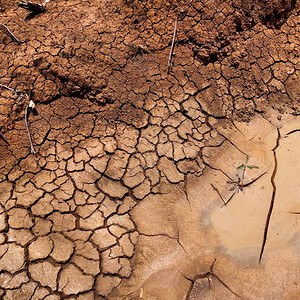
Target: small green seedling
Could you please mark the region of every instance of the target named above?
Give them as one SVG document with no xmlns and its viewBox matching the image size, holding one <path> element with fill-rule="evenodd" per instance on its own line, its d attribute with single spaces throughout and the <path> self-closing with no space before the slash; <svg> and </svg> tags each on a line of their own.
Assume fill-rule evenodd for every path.
<svg viewBox="0 0 300 300">
<path fill-rule="evenodd" d="M 242 175 L 238 177 L 237 181 L 228 181 L 226 182 L 230 184 L 234 184 L 234 186 L 229 190 L 231 191 L 236 190 L 236 192 L 243 191 L 245 174 L 247 169 L 251 169 L 249 170 L 255 169 L 259 169 L 259 167 L 255 165 L 250 165 L 248 164 L 249 160 L 249 156 L 247 154 L 246 158 L 245 163 L 243 163 L 237 167 L 237 170 L 242 170 Z"/>
<path fill-rule="evenodd" d="M 248 164 L 249 160 L 249 156 L 247 154 L 245 161 L 245 163 L 243 163 L 237 167 L 237 170 L 242 170 L 242 174 L 238 176 L 237 180 L 234 180 L 226 174 L 225 174 L 230 180 L 226 182 L 233 185 L 230 189 L 230 191 L 234 191 L 231 196 L 227 199 L 224 199 L 224 197 L 216 187 L 212 184 L 211 185 L 215 191 L 216 191 L 223 202 L 225 207 L 231 200 L 232 200 L 235 194 L 241 191 L 243 191 L 243 188 L 248 186 L 255 182 L 263 176 L 268 171 L 266 171 L 254 178 L 245 183 L 244 181 L 246 170 L 248 169 L 252 170 L 253 169 L 259 169 L 259 167 L 255 165 L 250 165 Z"/>
</svg>

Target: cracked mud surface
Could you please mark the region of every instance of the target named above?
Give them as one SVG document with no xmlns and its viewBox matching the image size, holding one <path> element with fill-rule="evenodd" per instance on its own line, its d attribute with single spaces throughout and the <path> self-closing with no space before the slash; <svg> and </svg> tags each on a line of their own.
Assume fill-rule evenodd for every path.
<svg viewBox="0 0 300 300">
<path fill-rule="evenodd" d="M 1 0 L 1 20 L 19 40 L 19 45 L 4 30 L 0 30 L 0 84 L 26 92 L 27 86 L 19 82 L 28 82 L 32 88 L 32 98 L 40 115 L 29 117 L 30 130 L 37 155 L 32 155 L 23 119 L 27 98 L 18 96 L 11 90 L 0 87 L 0 125 L 4 140 L 0 139 L 0 299 L 191 299 L 296 299 L 300 298 L 299 237 L 299 161 L 300 99 L 299 76 L 300 22 L 298 1 L 167 1 L 51 1 L 46 4 L 46 11 L 24 22 L 28 12 L 11 2 Z M 260 169 L 246 170 L 243 192 L 230 191 L 229 179 L 234 181 L 242 176 L 236 168 L 247 157 Z M 171 67 L 168 71 L 168 60 L 176 18 L 178 25 Z"/>
</svg>

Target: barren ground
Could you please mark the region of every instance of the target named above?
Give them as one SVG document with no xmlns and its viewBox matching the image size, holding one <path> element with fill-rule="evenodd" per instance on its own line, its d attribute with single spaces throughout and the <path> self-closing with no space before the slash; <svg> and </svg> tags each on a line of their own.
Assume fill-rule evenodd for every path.
<svg viewBox="0 0 300 300">
<path fill-rule="evenodd" d="M 298 0 L 264 0 L 142 1 L 50 0 L 45 12 L 24 20 L 29 13 L 14 1 L 1 1 L 0 23 L 5 24 L 21 43 L 14 41 L 1 26 L 0 35 L 0 83 L 10 88 L 0 87 L 0 126 L 4 139 L 0 140 L 0 298 L 5 300 L 56 299 L 160 299 L 164 300 L 197 299 L 300 299 L 300 229 L 299 225 L 300 125 L 300 61 L 300 5 Z M 31 95 L 39 114 L 29 116 L 29 126 L 37 156 L 31 153 L 23 113 L 28 103 L 26 81 L 31 87 Z M 178 25 L 171 68 L 168 61 L 176 20 Z M 244 171 L 236 169 L 248 156 L 250 165 L 260 167 Z M 243 178 L 243 191 L 237 192 L 239 186 L 228 183 Z M 13 90 L 24 91 L 20 98 Z"/>
</svg>

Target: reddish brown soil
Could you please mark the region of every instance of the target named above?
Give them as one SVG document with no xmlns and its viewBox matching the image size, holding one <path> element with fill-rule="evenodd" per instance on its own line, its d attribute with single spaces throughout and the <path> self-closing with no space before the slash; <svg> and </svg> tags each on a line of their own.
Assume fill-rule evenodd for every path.
<svg viewBox="0 0 300 300">
<path fill-rule="evenodd" d="M 137 248 L 139 237 L 144 236 L 132 215 L 132 209 L 146 199 L 189 184 L 189 178 L 200 178 L 206 169 L 214 169 L 209 164 L 209 156 L 228 139 L 217 130 L 217 124 L 231 125 L 236 121 L 249 122 L 255 116 L 260 115 L 272 122 L 274 114 L 279 120 L 282 114 L 300 115 L 299 55 L 300 45 L 299 2 L 294 0 L 241 1 L 237 0 L 217 1 L 130 1 L 65 1 L 51 0 L 46 6 L 46 12 L 24 21 L 28 12 L 10 1 L 1 1 L 0 19 L 22 43 L 18 44 L 0 30 L 0 83 L 14 88 L 23 80 L 32 86 L 32 98 L 37 106 L 38 116 L 30 115 L 30 128 L 37 156 L 31 154 L 23 118 L 27 97 L 18 102 L 12 91 L 0 88 L 0 126 L 8 145 L 0 138 L 0 296 L 6 299 L 138 299 L 129 288 L 120 289 L 134 276 L 135 267 L 143 263 L 134 257 L 143 246 Z M 175 21 L 178 17 L 178 27 L 171 68 L 167 68 Z M 192 291 L 190 299 L 198 299 L 201 288 L 201 284 Z M 194 278 L 187 283 L 186 298 L 192 289 Z M 20 84 L 17 89 L 26 91 L 26 84 Z M 210 271 L 213 260 L 208 263 L 206 273 Z M 214 274 L 213 280 L 220 282 Z"/>
</svg>

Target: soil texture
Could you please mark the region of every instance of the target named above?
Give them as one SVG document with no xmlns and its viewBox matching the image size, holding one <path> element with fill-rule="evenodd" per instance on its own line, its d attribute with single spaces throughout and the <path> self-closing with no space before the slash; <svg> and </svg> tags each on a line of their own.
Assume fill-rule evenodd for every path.
<svg viewBox="0 0 300 300">
<path fill-rule="evenodd" d="M 110 299 L 188 300 L 213 299 L 300 299 L 300 228 L 299 224 L 300 128 L 300 3 L 296 0 L 224 0 L 159 1 L 123 0 L 68 0 L 37 1 L 33 12 L 28 3 L 2 0 L 0 6 L 0 298 L 6 300 Z"/>
</svg>

